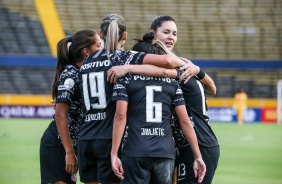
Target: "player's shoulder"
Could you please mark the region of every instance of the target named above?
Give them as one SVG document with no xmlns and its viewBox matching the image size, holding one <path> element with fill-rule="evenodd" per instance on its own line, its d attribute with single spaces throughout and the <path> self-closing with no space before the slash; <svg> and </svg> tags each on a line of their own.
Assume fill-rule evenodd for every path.
<svg viewBox="0 0 282 184">
<path fill-rule="evenodd" d="M 132 81 L 133 76 L 134 78 L 134 74 L 128 73 L 127 74 L 123 76 L 118 79 L 117 83 L 124 84 L 125 85 L 130 83 L 130 81 Z"/>
<path fill-rule="evenodd" d="M 58 85 L 59 90 L 67 89 L 68 90 L 72 89 L 74 87 L 78 80 L 79 68 L 76 66 L 71 65 L 67 65 L 61 74 L 59 80 L 59 87 Z"/>
<path fill-rule="evenodd" d="M 125 50 L 127 51 L 123 50 L 117 50 L 112 54 L 121 55 L 127 55 L 138 54 L 139 52 L 131 50 Z"/>
<path fill-rule="evenodd" d="M 97 60 L 105 60 L 106 57 L 107 59 L 107 51 L 105 49 L 101 49 L 97 51 L 88 56 L 83 63 L 91 62 Z"/>
<path fill-rule="evenodd" d="M 69 65 L 67 65 L 64 69 L 62 73 L 62 75 L 71 76 L 76 76 L 79 72 L 79 67 L 75 65 L 71 64 Z"/>
<path fill-rule="evenodd" d="M 111 66 L 111 63 L 109 59 L 108 60 L 107 51 L 105 49 L 101 49 L 97 51 L 88 56 L 83 62 L 81 67 L 80 68 L 80 73 L 88 72 L 89 70 L 93 70 L 94 67 L 95 68 L 107 67 Z M 97 69 L 94 69 L 95 70 Z"/>
<path fill-rule="evenodd" d="M 115 64 L 119 65 L 124 64 L 136 64 L 141 63 L 142 60 L 143 62 L 143 57 L 147 54 L 143 53 L 130 50 L 125 51 L 123 50 L 116 50 L 116 51 L 112 53 L 111 57 L 111 61 Z"/>
<path fill-rule="evenodd" d="M 200 85 L 198 84 L 201 84 L 201 81 L 196 77 L 194 76 L 190 78 L 187 83 L 184 83 L 185 79 L 184 78 L 181 82 L 180 80 L 180 85 L 183 87 L 188 87 L 188 88 L 192 87 L 193 88 Z"/>
<path fill-rule="evenodd" d="M 75 81 L 77 80 L 79 73 L 79 67 L 75 65 L 67 65 L 62 72 L 60 76 L 60 80 L 59 78 L 60 81 L 65 81 L 67 79 Z"/>
</svg>

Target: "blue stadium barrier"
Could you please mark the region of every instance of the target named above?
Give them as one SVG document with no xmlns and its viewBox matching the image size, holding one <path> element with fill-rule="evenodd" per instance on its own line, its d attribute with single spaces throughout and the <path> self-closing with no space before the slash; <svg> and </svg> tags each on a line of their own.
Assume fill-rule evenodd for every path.
<svg viewBox="0 0 282 184">
<path fill-rule="evenodd" d="M 44 56 L 45 57 L 31 56 L 0 56 L 0 66 L 38 66 L 51 67 L 55 67 L 56 65 L 56 58 L 52 57 L 48 57 Z"/>
<path fill-rule="evenodd" d="M 223 68 L 228 69 L 226 68 L 235 69 L 250 69 L 277 70 L 282 69 L 282 60 L 192 60 L 192 63 L 193 62 L 199 66 L 205 68 Z M 25 56 L 0 56 L 0 66 L 38 66 L 55 67 L 56 65 L 56 58 L 52 57 Z"/>
</svg>

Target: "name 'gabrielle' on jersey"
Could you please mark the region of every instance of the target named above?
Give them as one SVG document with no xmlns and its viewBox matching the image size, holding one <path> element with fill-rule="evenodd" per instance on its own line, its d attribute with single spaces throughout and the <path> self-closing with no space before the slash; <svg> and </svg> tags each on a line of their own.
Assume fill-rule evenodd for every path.
<svg viewBox="0 0 282 184">
<path fill-rule="evenodd" d="M 165 136 L 164 131 L 164 129 L 162 128 L 141 128 L 141 135 L 150 135 L 161 136 Z"/>
<path fill-rule="evenodd" d="M 134 80 L 152 80 L 161 81 L 169 83 L 176 82 L 176 80 L 171 78 L 157 77 L 144 76 L 140 75 L 134 75 Z"/>
<path fill-rule="evenodd" d="M 85 121 L 88 122 L 94 120 L 104 120 L 106 117 L 106 112 L 100 112 L 102 113 L 92 114 L 87 114 L 85 117 Z"/>
<path fill-rule="evenodd" d="M 109 60 L 105 60 L 103 61 L 99 61 L 88 63 L 83 64 L 81 67 L 80 71 L 95 67 L 110 66 L 111 62 Z"/>
</svg>

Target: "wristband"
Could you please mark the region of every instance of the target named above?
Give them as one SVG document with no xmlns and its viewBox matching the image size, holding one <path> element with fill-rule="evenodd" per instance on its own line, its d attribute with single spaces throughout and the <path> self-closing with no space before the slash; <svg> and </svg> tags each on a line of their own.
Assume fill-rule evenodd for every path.
<svg viewBox="0 0 282 184">
<path fill-rule="evenodd" d="M 205 72 L 204 71 L 200 69 L 199 73 L 196 75 L 199 80 L 202 80 L 205 76 Z"/>
<path fill-rule="evenodd" d="M 176 75 L 175 80 L 179 80 L 180 78 L 183 73 L 184 72 L 179 69 L 181 68 L 175 68 L 175 69 L 177 72 L 177 77 Z"/>
<path fill-rule="evenodd" d="M 185 65 L 186 64 L 182 59 L 178 57 L 179 61 L 180 59 L 181 67 Z"/>
</svg>

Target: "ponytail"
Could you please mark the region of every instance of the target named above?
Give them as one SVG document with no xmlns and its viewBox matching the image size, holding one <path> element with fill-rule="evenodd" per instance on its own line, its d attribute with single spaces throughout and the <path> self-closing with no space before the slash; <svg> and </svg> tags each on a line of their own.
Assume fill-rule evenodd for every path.
<svg viewBox="0 0 282 184">
<path fill-rule="evenodd" d="M 52 99 L 54 99 L 56 98 L 56 94 L 57 84 L 61 74 L 64 68 L 69 62 L 69 58 L 68 43 L 68 38 L 64 38 L 60 40 L 57 45 L 57 62 L 54 79 L 53 82 L 51 91 L 52 97 Z"/>
<path fill-rule="evenodd" d="M 101 31 L 103 36 L 104 42 L 104 47 L 107 51 L 108 59 L 109 57 L 109 53 L 114 51 L 118 49 L 117 48 L 118 43 L 123 37 L 124 32 L 126 32 L 126 24 L 122 16 L 115 14 L 109 14 L 102 20 L 101 27 Z"/>
<path fill-rule="evenodd" d="M 96 31 L 88 29 L 78 31 L 73 35 L 62 39 L 58 42 L 57 47 L 57 63 L 53 82 L 51 90 L 52 98 L 54 99 L 56 98 L 56 94 L 57 86 L 60 76 L 66 66 L 70 64 L 74 64 L 78 61 L 82 61 L 84 58 L 83 52 L 82 52 L 84 48 L 89 48 L 94 44 L 96 43 L 95 37 L 97 33 Z M 68 45 L 69 43 L 72 43 L 68 46 Z"/>
</svg>

